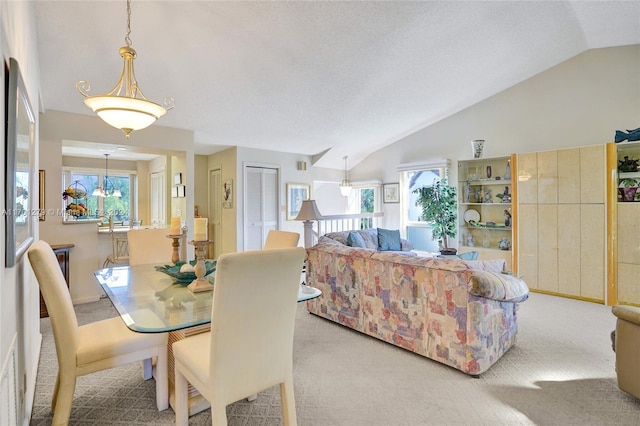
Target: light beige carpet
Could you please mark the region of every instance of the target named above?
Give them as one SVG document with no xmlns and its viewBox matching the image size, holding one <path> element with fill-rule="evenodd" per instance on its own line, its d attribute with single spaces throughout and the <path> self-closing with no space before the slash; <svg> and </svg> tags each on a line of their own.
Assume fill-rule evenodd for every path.
<svg viewBox="0 0 640 426">
<path fill-rule="evenodd" d="M 317 426 L 471 425 L 640 425 L 640 402 L 618 390 L 615 376 L 615 353 L 611 350 L 610 333 L 615 328 L 615 319 L 610 308 L 597 304 L 533 293 L 520 307 L 518 343 L 496 364 L 477 380 L 448 367 L 345 328 L 307 313 L 304 304 L 299 304 L 294 351 L 294 374 L 298 425 Z M 71 425 L 174 425 L 173 410 L 158 412 L 155 407 L 154 382 L 142 380 L 140 363 L 80 378 L 76 389 Z M 50 425 L 49 405 L 57 368 L 54 344 L 49 319 L 42 319 L 43 344 L 31 425 Z M 281 425 L 278 388 L 273 388 L 259 394 L 255 402 L 240 401 L 228 406 L 229 425 Z M 77 306 L 79 321 L 83 323 L 115 315 L 108 299 L 99 302 Z M 192 425 L 211 425 L 209 410 L 189 418 Z"/>
</svg>

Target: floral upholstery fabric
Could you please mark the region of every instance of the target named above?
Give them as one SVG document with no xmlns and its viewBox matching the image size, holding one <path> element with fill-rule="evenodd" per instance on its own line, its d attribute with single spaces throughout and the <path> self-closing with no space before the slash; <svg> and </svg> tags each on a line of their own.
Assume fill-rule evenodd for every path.
<svg viewBox="0 0 640 426">
<path fill-rule="evenodd" d="M 450 366 L 472 375 L 478 375 L 489 369 L 515 342 L 517 333 L 516 312 L 517 303 L 478 296 L 469 292 L 471 277 L 479 271 L 472 271 L 461 259 L 414 257 L 395 252 L 378 252 L 332 244 L 320 244 L 308 249 L 307 284 L 322 290 L 322 297 L 306 302 L 310 312 Z M 518 292 L 527 287 L 520 282 Z"/>
</svg>

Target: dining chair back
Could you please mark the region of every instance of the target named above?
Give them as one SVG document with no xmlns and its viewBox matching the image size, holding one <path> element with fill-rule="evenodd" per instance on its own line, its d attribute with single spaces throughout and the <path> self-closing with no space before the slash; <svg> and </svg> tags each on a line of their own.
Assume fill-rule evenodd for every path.
<svg viewBox="0 0 640 426">
<path fill-rule="evenodd" d="M 270 230 L 267 235 L 263 249 L 267 249 L 280 248 L 295 247 L 298 245 L 300 234 L 294 232 L 275 230 Z"/>
<path fill-rule="evenodd" d="M 129 263 L 130 266 L 155 263 L 170 263 L 172 254 L 172 239 L 166 237 L 170 234 L 169 229 L 156 228 L 150 229 L 132 229 L 127 232 Z"/>
<path fill-rule="evenodd" d="M 113 318 L 79 326 L 70 295 L 56 256 L 49 244 L 41 240 L 32 244 L 28 251 L 28 257 L 47 307 L 53 330 L 59 369 L 52 399 L 53 425 L 66 425 L 69 421 L 77 377 L 136 361 L 155 358 L 156 401 L 159 411 L 168 408 L 167 355 L 167 333 L 150 334 L 136 333 L 128 329 L 119 317 Z"/>
<path fill-rule="evenodd" d="M 286 426 L 296 424 L 295 400 L 293 390 L 293 340 L 301 264 L 305 255 L 305 249 L 300 247 L 223 254 L 218 259 L 215 275 L 211 327 L 211 332 L 192 336 L 172 344 L 175 361 L 176 417 L 177 424 L 188 424 L 187 383 L 191 383 L 211 404 L 212 425 L 226 425 L 226 405 L 276 385 L 280 385 L 283 422 Z"/>
</svg>

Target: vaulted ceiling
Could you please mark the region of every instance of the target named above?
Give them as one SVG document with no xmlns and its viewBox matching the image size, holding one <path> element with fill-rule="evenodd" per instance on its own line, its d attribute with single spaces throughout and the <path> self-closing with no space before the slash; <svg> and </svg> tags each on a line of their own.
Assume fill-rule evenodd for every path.
<svg viewBox="0 0 640 426">
<path fill-rule="evenodd" d="M 640 1 L 381 1 L 377 2 L 359 1 L 132 1 L 131 38 L 138 55 L 134 65 L 138 82 L 148 99 L 159 102 L 167 95 L 175 98 L 176 107 L 157 123 L 161 125 L 194 130 L 196 153 L 209 154 L 232 145 L 312 155 L 323 153 L 315 165 L 340 169 L 347 154 L 350 167 L 371 153 L 589 49 L 640 43 Z M 42 99 L 45 109 L 92 114 L 75 88 L 77 80 L 89 80 L 96 95 L 113 88 L 123 67 L 117 50 L 125 45 L 126 1 L 36 1 L 35 5 L 41 71 Z"/>
</svg>

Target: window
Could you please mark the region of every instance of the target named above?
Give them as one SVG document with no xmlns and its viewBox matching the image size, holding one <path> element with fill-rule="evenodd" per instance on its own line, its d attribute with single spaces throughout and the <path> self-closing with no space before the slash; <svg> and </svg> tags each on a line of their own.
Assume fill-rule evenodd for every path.
<svg viewBox="0 0 640 426">
<path fill-rule="evenodd" d="M 401 219 L 402 223 L 406 230 L 406 237 L 414 246 L 415 250 L 435 252 L 439 250 L 437 242 L 433 240 L 430 227 L 422 220 L 420 208 L 416 206 L 417 194 L 412 193 L 416 189 L 425 186 L 429 186 L 443 178 L 448 171 L 449 161 L 445 159 L 427 163 L 415 163 L 402 165 L 398 167 L 401 177 L 401 205 L 404 212 Z"/>
<path fill-rule="evenodd" d="M 63 174 L 63 188 L 79 189 L 81 192 L 71 192 L 79 196 L 63 199 L 64 222 L 75 222 L 83 220 L 103 220 L 112 216 L 115 222 L 127 222 L 134 218 L 137 207 L 135 204 L 133 194 L 135 186 L 135 174 L 119 172 L 109 173 L 108 180 L 104 181 L 104 172 L 65 170 Z M 106 186 L 107 195 L 118 189 L 122 195 L 118 197 L 109 196 L 105 197 L 93 195 L 94 189 Z M 69 210 L 71 204 L 82 204 L 82 209 Z"/>
</svg>

